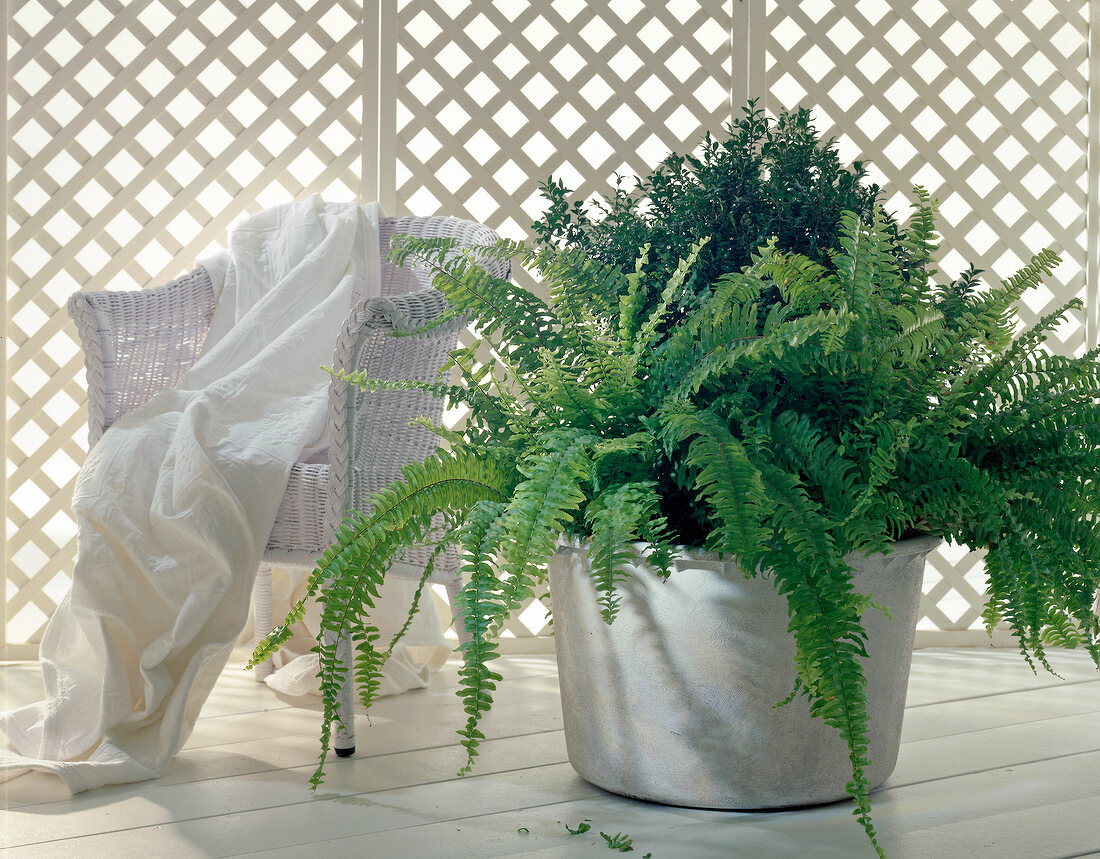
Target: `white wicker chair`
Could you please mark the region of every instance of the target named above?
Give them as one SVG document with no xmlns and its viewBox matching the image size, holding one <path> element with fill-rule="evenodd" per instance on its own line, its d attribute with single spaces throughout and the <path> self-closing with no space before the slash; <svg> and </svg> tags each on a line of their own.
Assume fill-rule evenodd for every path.
<svg viewBox="0 0 1100 859">
<path fill-rule="evenodd" d="M 435 435 L 408 422 L 420 414 L 439 421 L 443 403 L 419 392 L 364 392 L 334 379 L 329 388 L 329 461 L 295 463 L 268 542 L 254 592 L 254 620 L 258 633 L 271 629 L 271 566 L 312 568 L 347 511 L 366 509 L 366 499 L 401 475 L 403 465 L 422 460 L 437 446 Z M 208 272 L 201 268 L 162 287 L 139 291 L 81 292 L 70 297 L 68 310 L 77 327 L 85 353 L 89 401 L 89 446 L 94 445 L 117 418 L 174 385 L 200 354 L 214 309 L 214 293 Z M 418 327 L 438 316 L 447 307 L 443 295 L 431 288 L 429 271 L 422 267 L 396 267 L 385 259 L 393 236 L 407 233 L 423 237 L 455 237 L 461 246 L 492 244 L 498 234 L 482 224 L 445 217 L 398 217 L 381 219 L 379 234 L 382 263 L 381 297 L 364 299 L 352 309 L 336 344 L 333 365 L 338 369 L 365 370 L 371 378 L 434 379 L 448 352 L 455 347 L 460 327 L 457 321 L 414 337 L 386 337 L 395 327 Z M 432 580 L 445 584 L 452 598 L 460 586 L 454 553 L 438 558 Z M 334 747 L 342 757 L 354 753 L 354 722 L 348 717 L 337 731 Z M 422 548 L 403 557 L 395 572 L 420 576 L 430 550 Z M 341 694 L 340 712 L 351 713 L 353 684 L 347 681 Z M 498 277 L 509 278 L 509 264 L 491 261 L 486 268 Z M 351 646 L 342 641 L 343 663 L 351 667 Z M 271 671 L 270 663 L 257 669 L 258 681 Z"/>
</svg>

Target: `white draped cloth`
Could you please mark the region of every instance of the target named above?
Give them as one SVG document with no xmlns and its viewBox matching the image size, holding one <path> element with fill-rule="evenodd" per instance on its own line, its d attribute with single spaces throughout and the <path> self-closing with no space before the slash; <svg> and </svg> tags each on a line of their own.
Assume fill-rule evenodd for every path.
<svg viewBox="0 0 1100 859">
<path fill-rule="evenodd" d="M 208 262 L 219 298 L 203 354 L 173 390 L 163 392 L 113 425 L 90 453 L 78 478 L 72 506 L 78 523 L 78 552 L 71 591 L 51 618 L 39 650 L 46 700 L 0 715 L 0 730 L 14 751 L 0 751 L 0 770 L 27 768 L 57 773 L 73 792 L 160 776 L 188 737 L 247 620 L 252 584 L 293 462 L 321 445 L 329 377 L 323 371 L 354 296 L 379 294 L 378 205 L 326 204 L 315 197 L 264 211 L 240 224 L 231 235 L 229 253 Z M 426 683 L 427 671 L 401 655 L 388 692 Z M 383 626 L 399 627 L 412 590 L 399 587 L 378 613 Z M 443 644 L 432 605 L 426 605 L 420 644 Z"/>
</svg>

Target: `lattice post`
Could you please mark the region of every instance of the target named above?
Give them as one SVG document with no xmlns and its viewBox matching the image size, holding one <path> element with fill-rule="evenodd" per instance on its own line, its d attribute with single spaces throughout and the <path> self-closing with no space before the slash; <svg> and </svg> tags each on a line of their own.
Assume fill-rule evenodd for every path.
<svg viewBox="0 0 1100 859">
<path fill-rule="evenodd" d="M 1086 305 L 1088 316 L 1087 344 L 1090 349 L 1100 343 L 1100 3 L 1093 2 L 1089 4 L 1089 29 L 1088 142 L 1087 243 L 1087 290 Z"/>
<path fill-rule="evenodd" d="M 0 402 L 4 403 L 5 417 L 0 424 L 0 450 L 5 454 L 5 465 L 8 460 L 7 399 L 8 378 L 7 369 L 7 350 L 9 334 L 7 301 L 0 312 L 0 375 Z M 0 79 L 0 104 L 5 105 L 0 111 L 0 140 L 8 141 L 8 74 L 8 50 L 10 5 L 5 3 L 0 18 L 0 68 L 5 69 L 5 73 Z M 9 253 L 6 223 L 0 234 L 0 282 L 8 283 L 8 265 Z M 0 599 L 0 659 L 7 655 L 7 635 L 8 617 L 7 598 Z M 6 216 L 9 210 L 8 160 L 6 156 L 0 159 L 0 184 L 3 188 L 3 211 Z M 7 591 L 7 571 L 9 566 L 7 538 L 0 549 L 0 570 L 5 571 L 2 580 Z M 7 467 L 0 471 L 0 497 L 7 505 Z"/>
<path fill-rule="evenodd" d="M 747 62 L 747 98 L 761 97 L 761 107 L 767 108 L 769 93 L 767 78 L 766 29 L 768 25 L 767 0 L 739 0 L 748 8 L 748 26 L 742 46 Z M 740 110 L 740 105 L 735 105 L 736 109 Z"/>
<path fill-rule="evenodd" d="M 361 153 L 359 199 L 363 202 L 379 201 L 380 151 L 379 117 L 380 105 L 380 85 L 383 66 L 380 57 L 380 7 L 378 3 L 364 3 L 363 20 L 361 110 Z"/>
<path fill-rule="evenodd" d="M 397 126 L 398 82 L 397 74 L 399 31 L 398 0 L 379 0 L 378 32 L 379 36 L 378 50 L 380 74 L 378 80 L 378 99 L 379 109 L 377 123 L 379 161 L 378 168 L 378 200 L 388 215 L 399 215 L 397 188 Z"/>
</svg>

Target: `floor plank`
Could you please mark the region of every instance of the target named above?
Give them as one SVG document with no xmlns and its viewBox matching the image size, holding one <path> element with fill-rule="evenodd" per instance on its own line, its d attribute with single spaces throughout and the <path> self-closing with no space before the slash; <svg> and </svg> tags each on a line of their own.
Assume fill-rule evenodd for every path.
<svg viewBox="0 0 1100 859">
<path fill-rule="evenodd" d="M 1100 714 L 1100 679 L 1089 682 L 1075 683 L 1039 689 L 1023 690 L 1008 694 L 991 695 L 938 703 L 933 706 L 907 707 L 904 717 L 904 737 L 908 742 L 951 734 L 960 734 L 1029 721 L 1038 721 L 1085 713 Z"/>
<path fill-rule="evenodd" d="M 598 832 L 630 834 L 638 857 L 857 857 L 874 855 L 846 803 L 782 812 L 739 813 L 670 808 L 613 796 L 581 781 L 567 764 L 553 656 L 512 656 L 497 661 L 505 678 L 484 729 L 487 738 L 473 776 L 456 777 L 463 758 L 454 733 L 463 721 L 456 664 L 450 663 L 434 677 L 430 688 L 378 701 L 370 719 L 357 718 L 359 756 L 333 762 L 322 790 L 312 796 L 305 786 L 316 760 L 317 704 L 313 699 L 282 699 L 233 662 L 220 679 L 192 737 L 163 778 L 136 785 L 115 786 L 70 797 L 55 777 L 33 773 L 0 785 L 0 843 L 10 857 L 232 856 L 236 855 L 416 857 L 591 857 L 612 855 Z M 891 857 L 1008 857 L 1056 859 L 1100 854 L 1100 676 L 1083 653 L 1054 652 L 1051 660 L 1062 677 L 1033 673 L 1014 651 L 983 649 L 922 650 L 915 653 L 898 767 L 874 799 L 874 816 L 882 842 Z M 33 662 L 0 664 L 0 707 L 29 703 L 40 695 L 38 668 Z M 588 817 L 593 829 L 575 836 L 565 829 Z"/>
</svg>

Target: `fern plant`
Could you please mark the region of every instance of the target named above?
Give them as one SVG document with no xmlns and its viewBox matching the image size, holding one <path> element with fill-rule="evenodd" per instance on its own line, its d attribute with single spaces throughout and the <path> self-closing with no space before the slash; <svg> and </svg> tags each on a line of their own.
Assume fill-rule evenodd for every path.
<svg viewBox="0 0 1100 859">
<path fill-rule="evenodd" d="M 442 511 L 451 527 L 440 545 L 457 546 L 465 582 L 458 601 L 466 633 L 459 689 L 468 719 L 459 732 L 471 767 L 483 736 L 478 726 L 501 678 L 492 667 L 502 623 L 544 579 L 560 534 L 586 539 L 601 612 L 612 623 L 619 609 L 617 589 L 638 540 L 652 546 L 648 562 L 667 576 L 681 545 L 701 545 L 727 555 L 753 574 L 765 569 L 788 603 L 800 694 L 808 697 L 812 714 L 837 729 L 849 747 L 854 812 L 879 851 L 870 815 L 862 614 L 869 598 L 854 591 L 846 554 L 884 552 L 900 537 L 929 533 L 988 550 L 989 626 L 1007 620 L 1027 661 L 1047 666 L 1046 644 L 1084 646 L 1100 666 L 1094 603 L 1100 581 L 1097 474 L 1100 470 L 1100 378 L 1095 351 L 1076 359 L 1047 354 L 1041 347 L 1047 333 L 1081 304 L 1074 299 L 1016 337 L 1013 306 L 1050 273 L 1058 257 L 1043 250 L 1018 274 L 979 292 L 972 273 L 945 287 L 900 271 L 895 250 L 901 241 L 910 259 L 928 272 L 936 240 L 933 205 L 920 188 L 913 219 L 897 232 L 878 208 L 866 219 L 846 213 L 829 267 L 767 242 L 740 270 L 720 276 L 699 304 L 687 285 L 704 243 L 697 243 L 656 290 L 644 256 L 627 272 L 595 262 L 583 252 L 503 242 L 476 252 L 525 264 L 542 278 L 549 300 L 490 276 L 448 240 L 407 238 L 395 244 L 393 259 L 432 267 L 435 285 L 478 331 L 492 358 L 479 364 L 477 347 L 456 348 L 443 369 L 458 381 L 397 382 L 345 376 L 365 388 L 420 388 L 470 410 L 462 432 L 435 427 L 447 448 L 405 471 L 404 478 L 375 497 L 371 510 L 348 516 L 308 582 L 323 604 L 322 628 L 353 640 L 357 654 L 356 677 L 363 705 L 370 706 L 390 644 L 381 643 L 369 617 L 377 589 L 398 551 L 437 538 L 431 518 Z M 322 780 L 340 668 L 334 646 L 318 644 L 325 709 L 316 785 Z M 301 602 L 255 652 L 255 663 L 277 648 L 305 609 Z"/>
<path fill-rule="evenodd" d="M 648 311 L 657 303 L 661 288 L 696 242 L 709 238 L 689 276 L 690 292 L 702 295 L 721 275 L 740 269 L 769 237 L 776 237 L 779 248 L 800 253 L 827 267 L 831 265 L 830 249 L 836 247 L 842 212 L 852 211 L 865 219 L 872 219 L 880 188 L 868 180 L 864 162 L 843 165 L 834 140 L 819 138 L 808 109 L 784 110 L 773 120 L 751 99 L 719 138 L 707 133 L 690 154 L 670 153 L 646 177 L 636 177 L 629 191 L 620 176 L 602 199 L 586 207 L 561 180 L 551 176 L 539 186 L 547 208 L 532 228 L 540 244 L 581 248 L 598 261 L 632 270 L 639 247 L 647 243 L 653 247 L 645 264 L 651 289 L 645 300 Z M 899 243 L 896 223 L 887 217 L 894 253 L 907 276 L 916 263 Z M 688 301 L 671 322 L 692 308 Z"/>
</svg>

